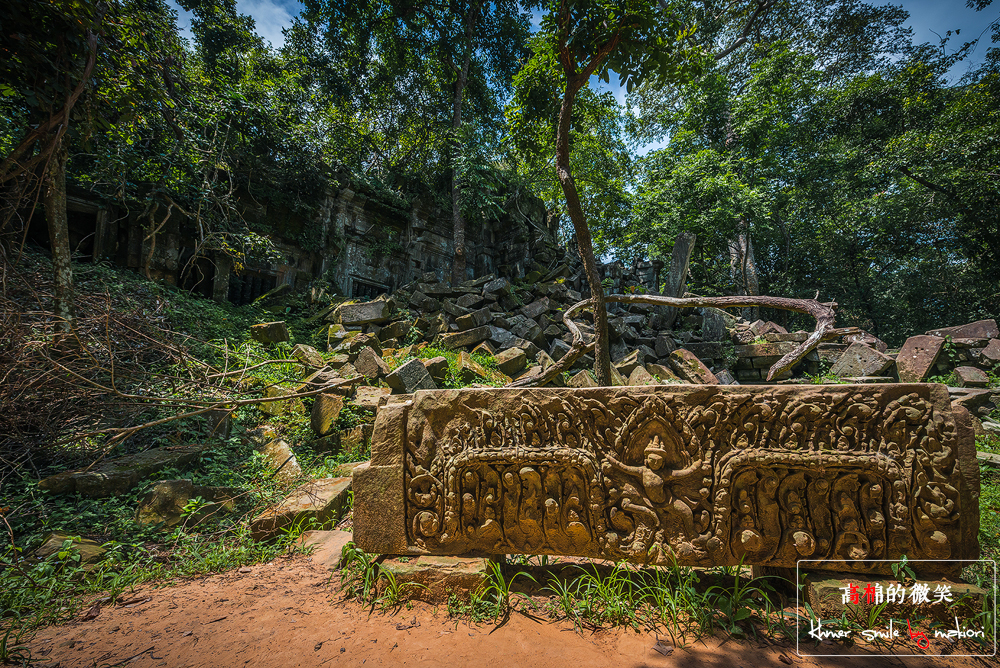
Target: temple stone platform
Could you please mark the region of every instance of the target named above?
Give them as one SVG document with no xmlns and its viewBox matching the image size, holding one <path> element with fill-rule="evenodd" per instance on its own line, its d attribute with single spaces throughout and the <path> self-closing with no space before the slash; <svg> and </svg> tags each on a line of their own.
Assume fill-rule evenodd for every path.
<svg viewBox="0 0 1000 668">
<path fill-rule="evenodd" d="M 820 386 L 670 386 L 417 391 L 412 401 L 383 407 L 375 423 L 370 464 L 354 469 L 354 538 L 358 546 L 368 552 L 398 555 L 457 555 L 538 554 L 573 555 L 654 565 L 795 567 L 800 559 L 840 572 L 889 573 L 889 562 L 899 558 L 945 560 L 978 558 L 979 478 L 971 420 L 964 408 L 952 408 L 945 386 L 930 383 Z M 928 572 L 955 573 L 955 568 L 944 561 L 925 565 Z"/>
</svg>

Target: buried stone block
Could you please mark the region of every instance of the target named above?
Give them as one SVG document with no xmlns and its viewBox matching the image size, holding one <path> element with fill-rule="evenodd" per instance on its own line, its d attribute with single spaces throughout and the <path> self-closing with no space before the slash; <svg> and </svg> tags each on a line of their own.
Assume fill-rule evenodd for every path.
<svg viewBox="0 0 1000 668">
<path fill-rule="evenodd" d="M 96 541 L 82 538 L 63 532 L 53 532 L 44 537 L 42 544 L 31 554 L 37 559 L 47 559 L 55 556 L 61 559 L 58 555 L 64 551 L 63 546 L 69 540 L 71 549 L 80 555 L 80 564 L 84 565 L 86 570 L 91 570 L 90 565 L 97 563 L 102 559 L 107 550 Z M 68 552 L 65 558 L 70 559 L 73 552 Z"/>
<path fill-rule="evenodd" d="M 386 554 L 560 554 L 665 565 L 673 562 L 702 567 L 745 564 L 792 568 L 798 560 L 835 561 L 829 568 L 843 571 L 889 573 L 889 559 L 968 559 L 978 557 L 978 469 L 968 412 L 952 408 L 944 385 L 886 384 L 818 386 L 660 386 L 576 389 L 486 389 L 416 392 L 412 403 L 386 406 L 377 417 L 370 464 L 355 469 L 354 539 L 363 551 Z M 950 572 L 951 564 L 924 564 L 927 570 Z"/>
<path fill-rule="evenodd" d="M 250 330 L 251 336 L 255 341 L 265 344 L 274 344 L 290 340 L 285 322 L 281 321 L 262 323 L 251 326 Z"/>
<path fill-rule="evenodd" d="M 125 493 L 143 479 L 165 468 L 172 467 L 180 468 L 199 458 L 210 445 L 190 445 L 186 446 L 167 446 L 116 459 L 109 460 L 86 469 L 61 473 L 41 480 L 38 484 L 40 488 L 55 493 L 77 492 L 84 496 L 98 498 Z"/>
<path fill-rule="evenodd" d="M 192 525 L 235 509 L 235 500 L 240 494 L 240 489 L 194 485 L 190 479 L 158 480 L 138 505 L 135 516 L 135 522 L 143 525 L 163 523 L 167 527 L 175 526 L 184 519 L 185 508 L 191 499 L 200 498 L 205 501 L 187 520 Z"/>
</svg>

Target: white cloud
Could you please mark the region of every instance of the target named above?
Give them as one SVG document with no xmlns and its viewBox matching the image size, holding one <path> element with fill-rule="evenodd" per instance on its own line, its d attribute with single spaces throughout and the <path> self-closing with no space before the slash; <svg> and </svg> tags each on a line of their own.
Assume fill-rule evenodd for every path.
<svg viewBox="0 0 1000 668">
<path fill-rule="evenodd" d="M 254 18 L 257 32 L 275 48 L 281 47 L 285 41 L 281 29 L 291 25 L 293 17 L 301 11 L 301 4 L 296 0 L 238 0 L 237 5 L 239 13 L 248 14 Z"/>
<path fill-rule="evenodd" d="M 296 0 L 237 0 L 237 10 L 242 14 L 247 14 L 254 18 L 256 32 L 276 48 L 281 47 L 285 41 L 281 29 L 290 26 L 292 19 L 301 11 L 301 3 Z M 181 35 L 190 39 L 192 37 L 190 29 L 192 13 L 186 11 L 179 6 L 175 0 L 168 0 L 168 5 L 178 12 L 178 19 L 177 24 Z"/>
</svg>

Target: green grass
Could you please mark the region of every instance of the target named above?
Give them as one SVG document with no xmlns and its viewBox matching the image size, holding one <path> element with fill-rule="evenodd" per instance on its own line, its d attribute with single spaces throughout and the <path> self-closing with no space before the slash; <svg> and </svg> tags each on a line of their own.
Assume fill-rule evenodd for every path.
<svg viewBox="0 0 1000 668">
<path fill-rule="evenodd" d="M 459 366 L 458 362 L 459 352 L 436 346 L 426 346 L 413 354 L 404 356 L 388 356 L 383 359 L 389 366 L 392 371 L 413 358 L 426 360 L 438 357 L 443 357 L 448 361 L 449 369 L 447 376 L 443 381 L 438 383 L 439 387 L 454 389 L 465 387 L 472 383 L 463 383 L 458 376 Z M 499 371 L 494 357 L 474 352 L 472 359 L 482 366 L 487 372 L 486 378 L 476 378 L 472 382 L 495 387 L 502 387 L 510 382 L 509 378 Z"/>
</svg>

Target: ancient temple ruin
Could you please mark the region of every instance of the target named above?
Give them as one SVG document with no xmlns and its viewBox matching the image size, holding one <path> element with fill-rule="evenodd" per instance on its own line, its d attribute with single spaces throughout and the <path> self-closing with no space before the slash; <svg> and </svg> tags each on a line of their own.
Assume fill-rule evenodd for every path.
<svg viewBox="0 0 1000 668">
<path fill-rule="evenodd" d="M 110 261 L 117 265 L 149 273 L 151 278 L 187 288 L 214 299 L 243 305 L 283 284 L 302 291 L 315 280 L 328 281 L 334 293 L 363 300 L 389 292 L 430 272 L 450 279 L 454 249 L 451 214 L 428 200 L 397 201 L 346 178 L 330 182 L 311 219 L 279 206 L 258 201 L 245 192 L 239 199 L 243 217 L 250 224 L 271 229 L 272 257 L 249 259 L 245 266 L 235 267 L 229 255 L 214 251 L 196 256 L 199 237 L 194 223 L 175 210 L 168 218 L 165 207 L 154 214 L 155 235 L 140 205 L 129 207 L 99 200 L 86 191 L 76 190 L 68 198 L 71 245 L 80 261 Z M 467 233 L 468 277 L 495 273 L 516 278 L 528 273 L 533 258 L 554 245 L 556 219 L 548 217 L 542 201 L 525 193 L 510 193 L 503 213 L 497 220 L 469 221 Z M 32 223 L 31 236 L 41 245 L 48 245 L 44 221 L 39 215 Z"/>
</svg>

